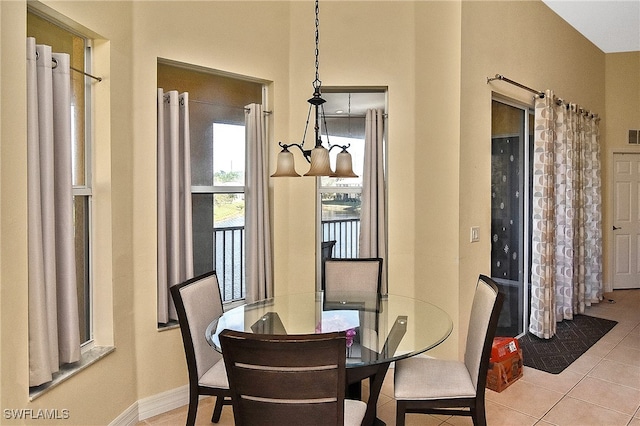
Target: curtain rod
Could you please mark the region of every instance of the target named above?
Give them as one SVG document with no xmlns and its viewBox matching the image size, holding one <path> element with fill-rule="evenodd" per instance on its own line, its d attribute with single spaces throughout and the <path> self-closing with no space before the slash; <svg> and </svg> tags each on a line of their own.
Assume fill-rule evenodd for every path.
<svg viewBox="0 0 640 426">
<path fill-rule="evenodd" d="M 70 66 L 70 69 L 74 71 L 94 79 L 99 82 L 103 81 L 101 77 L 97 77 L 83 71 Z M 58 61 L 54 58 L 52 58 L 52 69 L 55 69 L 58 65 Z M 39 57 L 39 54 L 36 50 L 36 61 Z"/>
<path fill-rule="evenodd" d="M 83 71 L 70 66 L 69 68 L 74 71 L 94 79 L 99 82 L 103 81 L 101 77 L 97 77 Z M 54 69 L 57 67 L 58 63 L 56 59 L 52 58 L 53 65 L 52 68 Z M 37 59 L 38 55 L 36 55 Z"/>
<path fill-rule="evenodd" d="M 533 93 L 540 96 L 544 97 L 544 92 L 542 92 L 538 90 L 533 89 L 515 81 L 505 77 L 504 76 L 500 74 L 496 74 L 495 77 L 491 78 L 487 77 L 487 84 L 495 80 L 501 80 Z"/>
<path fill-rule="evenodd" d="M 250 111 L 249 110 L 248 108 L 235 106 L 226 105 L 219 103 L 212 102 L 195 99 L 190 98 L 189 101 L 190 102 L 203 104 L 218 107 L 222 107 L 232 109 L 242 109 L 246 112 Z M 265 115 L 271 115 L 273 111 L 266 111 L 266 110 L 262 112 Z"/>
<path fill-rule="evenodd" d="M 86 76 L 94 79 L 101 83 L 102 79 L 101 77 L 97 77 L 83 71 L 75 68 L 74 67 L 70 67 L 70 69 L 74 71 L 82 74 Z"/>
<path fill-rule="evenodd" d="M 331 119 L 347 119 L 352 118 L 357 119 L 366 118 L 366 114 L 349 114 L 351 115 L 343 114 L 325 114 L 325 117 Z M 386 119 L 388 116 L 388 114 L 383 112 L 382 116 Z"/>
<path fill-rule="evenodd" d="M 492 78 L 487 77 L 487 84 L 495 80 L 501 80 L 533 93 L 542 98 L 545 98 L 545 93 L 528 87 L 522 84 L 505 77 L 501 74 L 497 74 Z M 598 115 L 582 108 L 579 108 L 577 112 L 586 116 L 590 116 L 599 120 L 600 119 Z M 563 105 L 568 109 L 572 107 L 572 105 L 563 101 L 563 99 L 558 98 L 556 102 L 558 106 Z"/>
</svg>

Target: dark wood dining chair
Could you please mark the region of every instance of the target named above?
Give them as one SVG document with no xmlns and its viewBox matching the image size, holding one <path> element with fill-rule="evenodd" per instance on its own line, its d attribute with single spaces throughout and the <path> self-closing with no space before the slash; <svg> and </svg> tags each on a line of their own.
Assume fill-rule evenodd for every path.
<svg viewBox="0 0 640 426">
<path fill-rule="evenodd" d="M 322 241 L 321 244 L 321 258 L 322 260 L 326 259 L 334 257 L 333 256 L 333 249 L 337 242 L 336 240 L 330 240 L 328 241 Z"/>
<path fill-rule="evenodd" d="M 209 345 L 205 337 L 205 330 L 210 323 L 221 316 L 223 312 L 223 307 L 216 273 L 213 271 L 169 287 L 176 309 L 186 357 L 189 381 L 189 405 L 186 425 L 190 426 L 195 424 L 199 398 L 200 395 L 216 396 L 216 401 L 211 421 L 215 423 L 219 422 L 223 405 L 231 405 L 231 395 L 222 356 Z"/>
<path fill-rule="evenodd" d="M 405 413 L 415 413 L 471 416 L 474 425 L 486 425 L 485 402 L 485 386 L 492 345 L 504 296 L 498 289 L 494 281 L 485 276 L 480 275 L 475 291 L 470 317 L 464 357 L 464 361 L 439 359 L 419 356 L 401 360 L 396 362 L 394 375 L 394 391 L 396 402 L 396 426 L 405 425 Z"/>
<path fill-rule="evenodd" d="M 257 334 L 227 330 L 220 332 L 219 337 L 232 395 L 234 418 L 236 426 L 285 425 L 361 425 L 367 408 L 365 402 L 345 399 L 345 389 L 346 337 L 345 332 L 297 335 L 279 335 Z"/>
</svg>

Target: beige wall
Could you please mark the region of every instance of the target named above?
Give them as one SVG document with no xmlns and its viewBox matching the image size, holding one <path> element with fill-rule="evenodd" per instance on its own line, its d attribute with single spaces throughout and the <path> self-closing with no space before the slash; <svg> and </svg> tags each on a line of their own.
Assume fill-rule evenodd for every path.
<svg viewBox="0 0 640 426">
<path fill-rule="evenodd" d="M 133 53 L 133 109 L 135 122 L 133 152 L 133 180 L 136 184 L 132 190 L 133 202 L 133 245 L 136 256 L 133 272 L 134 276 L 136 362 L 137 366 L 137 391 L 140 397 L 154 395 L 160 390 L 171 389 L 187 383 L 183 349 L 178 329 L 160 333 L 156 331 L 156 240 L 148 237 L 156 233 L 155 215 L 156 173 L 155 157 L 156 149 L 156 109 L 149 107 L 149 100 L 156 97 L 156 64 L 159 57 L 212 69 L 216 69 L 273 82 L 279 89 L 268 108 L 274 111 L 273 118 L 276 138 L 283 139 L 286 132 L 288 93 L 285 83 L 288 76 L 288 5 L 284 3 L 212 2 L 194 2 L 185 7 L 181 2 L 134 2 L 133 11 L 134 42 Z M 262 21 L 278 23 L 267 32 L 262 29 Z M 163 366 L 167 361 L 178 368 L 168 370 Z M 160 353 L 162 357 L 148 356 Z M 181 24 L 175 25 L 172 20 Z"/>
<path fill-rule="evenodd" d="M 26 81 L 26 63 L 13 60 L 11 54 L 21 49 L 26 53 L 24 36 L 27 28 L 20 20 L 21 16 L 26 23 L 26 12 L 23 4 L 16 2 L 1 2 L 0 7 L 0 207 L 0 366 L 0 394 L 2 407 L 18 404 L 23 405 L 27 388 L 24 378 L 27 367 L 27 350 L 25 337 L 27 332 L 26 291 L 26 219 L 26 172 L 24 167 L 26 160 L 26 137 L 25 133 L 26 119 L 26 105 L 22 100 L 26 98 L 26 86 L 14 82 Z M 15 111 L 24 111 L 24 114 L 16 115 Z M 12 140 L 23 143 L 6 143 Z"/>
<path fill-rule="evenodd" d="M 138 400 L 184 385 L 187 380 L 179 331 L 156 331 L 155 154 L 155 122 L 156 64 L 159 57 L 268 81 L 273 166 L 278 141 L 293 142 L 301 138 L 313 76 L 313 2 L 276 2 L 179 2 L 46 2 L 46 6 L 97 33 L 95 73 L 106 78 L 96 86 L 98 115 L 96 165 L 98 244 L 95 260 L 99 297 L 97 339 L 102 344 L 115 344 L 117 351 L 30 404 L 27 397 L 26 252 L 26 135 L 25 110 L 25 66 L 14 57 L 24 57 L 25 2 L 0 2 L 0 134 L 3 140 L 0 149 L 0 257 L 2 288 L 0 307 L 1 408 L 67 408 L 77 424 L 107 424 Z M 605 89 L 623 93 L 638 72 L 638 55 L 619 59 L 632 73 L 621 72 L 617 57 L 604 55 L 539 2 L 328 1 L 321 4 L 320 71 L 324 86 L 363 86 L 388 87 L 389 270 L 391 291 L 434 301 L 453 316 L 454 333 L 436 354 L 457 357 L 462 351 L 473 289 L 478 273 L 489 273 L 491 91 L 530 103 L 530 95 L 504 83 L 486 84 L 486 77 L 500 73 L 538 89 L 553 88 L 561 96 L 607 115 L 623 114 L 605 98 Z M 315 187 L 313 179 L 271 179 L 276 293 L 313 289 L 315 254 Z M 609 123 L 603 139 L 626 124 L 638 127 L 639 90 L 634 82 L 636 97 L 628 100 L 630 123 Z M 559 37 L 561 44 L 530 30 L 539 23 Z M 469 243 L 469 227 L 480 226 L 480 243 Z"/>
<path fill-rule="evenodd" d="M 479 2 L 464 2 L 462 8 L 462 47 L 460 121 L 460 184 L 459 215 L 460 307 L 459 324 L 467 324 L 469 312 L 463 308 L 469 306 L 477 273 L 490 274 L 490 244 L 491 126 L 491 101 L 492 91 L 532 105 L 532 94 L 503 82 L 486 83 L 486 78 L 499 73 L 537 90 L 553 89 L 559 96 L 595 111 L 604 113 L 604 54 L 563 21 L 540 1 L 483 1 Z M 480 226 L 480 242 L 469 243 L 470 226 Z M 466 331 L 462 327 L 459 346 L 462 350 Z"/>
<path fill-rule="evenodd" d="M 415 176 L 412 180 L 397 182 L 411 186 L 411 193 L 407 195 L 415 207 L 413 217 L 415 222 L 414 251 L 405 253 L 414 268 L 415 279 L 402 284 L 406 292 L 424 300 L 432 301 L 450 314 L 454 322 L 452 336 L 434 351 L 434 355 L 453 356 L 458 352 L 458 340 L 462 330 L 458 322 L 459 310 L 459 260 L 460 128 L 461 3 L 456 2 L 417 2 L 414 23 L 416 30 L 416 76 L 413 121 L 415 125 L 415 135 L 413 140 L 399 140 L 390 138 L 390 145 L 402 143 L 402 150 L 411 145 L 410 151 L 414 158 Z M 398 246 L 410 239 L 394 241 Z M 394 236 L 390 229 L 390 247 Z M 390 180 L 394 178 L 394 171 L 390 170 Z M 395 118 L 395 111 L 391 108 L 390 112 Z M 395 226 L 407 226 L 401 222 Z M 404 204 L 405 199 L 397 199 Z"/>
</svg>

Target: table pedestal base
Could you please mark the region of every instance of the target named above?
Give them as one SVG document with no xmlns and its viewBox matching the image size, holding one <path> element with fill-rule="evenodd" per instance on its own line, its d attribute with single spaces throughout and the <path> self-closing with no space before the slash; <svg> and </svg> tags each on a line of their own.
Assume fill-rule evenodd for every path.
<svg viewBox="0 0 640 426">
<path fill-rule="evenodd" d="M 362 425 L 385 425 L 384 422 L 376 417 L 377 402 L 384 379 L 390 363 L 382 363 L 375 365 L 347 368 L 346 372 L 347 380 L 347 397 L 354 399 L 361 399 L 361 382 L 365 379 L 369 379 L 369 396 L 367 401 L 367 408 L 364 420 Z"/>
</svg>

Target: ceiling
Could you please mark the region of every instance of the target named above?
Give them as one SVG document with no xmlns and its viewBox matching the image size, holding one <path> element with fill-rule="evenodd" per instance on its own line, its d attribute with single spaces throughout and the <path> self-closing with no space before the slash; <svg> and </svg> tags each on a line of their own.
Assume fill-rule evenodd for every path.
<svg viewBox="0 0 640 426">
<path fill-rule="evenodd" d="M 323 105 L 326 116 L 337 115 L 341 115 L 364 116 L 368 109 L 375 108 L 385 110 L 386 96 L 385 91 L 375 91 L 367 92 L 359 91 L 335 93 L 329 90 L 322 92 L 322 96 L 327 102 Z"/>
<path fill-rule="evenodd" d="M 640 0 L 541 0 L 550 8 L 605 53 L 640 51 Z"/>
<path fill-rule="evenodd" d="M 605 53 L 640 51 L 640 0 L 541 0 L 550 8 Z M 384 108 L 385 102 L 384 93 L 371 93 L 353 92 L 349 94 L 345 93 L 332 93 L 326 90 L 322 96 L 328 101 L 324 106 L 326 115 L 349 114 L 358 116 L 364 114 L 368 108 Z"/>
</svg>

